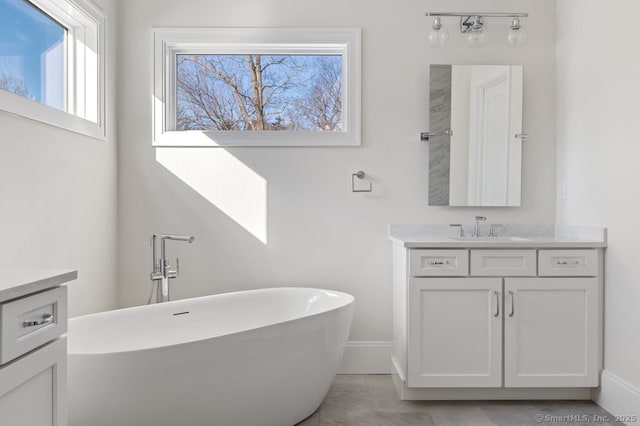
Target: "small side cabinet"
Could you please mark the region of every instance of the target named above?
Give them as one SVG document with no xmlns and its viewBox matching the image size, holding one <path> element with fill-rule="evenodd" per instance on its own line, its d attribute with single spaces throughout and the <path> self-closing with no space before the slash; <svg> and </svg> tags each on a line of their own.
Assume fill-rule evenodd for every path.
<svg viewBox="0 0 640 426">
<path fill-rule="evenodd" d="M 57 273 L 35 273 L 31 271 L 24 274 L 28 279 L 16 279 L 17 283 L 13 288 L 0 281 L 0 295 L 10 299 L 0 301 L 0 426 L 67 426 L 66 392 L 66 366 L 67 348 L 65 335 L 67 328 L 67 287 L 60 284 L 76 277 L 75 270 Z"/>
</svg>

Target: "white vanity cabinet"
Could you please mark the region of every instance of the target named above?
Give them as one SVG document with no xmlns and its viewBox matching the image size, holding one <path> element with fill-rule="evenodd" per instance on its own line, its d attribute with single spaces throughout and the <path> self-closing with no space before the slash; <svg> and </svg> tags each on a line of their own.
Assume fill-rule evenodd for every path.
<svg viewBox="0 0 640 426">
<path fill-rule="evenodd" d="M 0 280 L 0 426 L 66 426 L 67 421 L 66 396 L 66 362 L 67 350 L 65 333 L 67 329 L 67 288 L 62 283 L 75 279 L 77 275 L 75 271 L 47 270 L 43 271 L 10 271 L 0 274 L 5 277 Z"/>
<path fill-rule="evenodd" d="M 403 399 L 431 399 L 588 398 L 590 388 L 597 387 L 602 360 L 602 248 L 523 247 L 511 248 L 480 247 L 463 249 L 459 248 L 410 247 L 394 244 L 394 340 L 392 361 L 396 386 Z"/>
</svg>

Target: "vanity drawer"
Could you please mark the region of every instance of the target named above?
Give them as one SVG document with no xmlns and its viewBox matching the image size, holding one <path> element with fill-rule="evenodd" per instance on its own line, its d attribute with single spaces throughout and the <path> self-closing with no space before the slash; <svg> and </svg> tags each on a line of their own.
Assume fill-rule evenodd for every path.
<svg viewBox="0 0 640 426">
<path fill-rule="evenodd" d="M 576 250 L 540 250 L 538 255 L 539 267 L 539 275 L 544 276 L 596 276 L 598 271 L 598 254 L 597 250 L 591 249 L 578 249 Z"/>
<path fill-rule="evenodd" d="M 62 286 L 0 305 L 0 364 L 4 364 L 64 334 L 67 330 L 67 286 Z"/>
<path fill-rule="evenodd" d="M 465 276 L 469 275 L 469 259 L 468 250 L 439 250 L 416 249 L 410 250 L 409 259 L 409 275 L 417 277 L 422 276 Z"/>
<path fill-rule="evenodd" d="M 536 250 L 471 250 L 471 276 L 509 276 L 513 277 L 524 276 L 535 276 L 537 271 L 536 264 Z"/>
</svg>

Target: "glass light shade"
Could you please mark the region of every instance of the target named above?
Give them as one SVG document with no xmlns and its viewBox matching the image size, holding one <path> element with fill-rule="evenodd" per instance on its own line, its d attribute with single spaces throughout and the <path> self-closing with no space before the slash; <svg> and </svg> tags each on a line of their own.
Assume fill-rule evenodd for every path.
<svg viewBox="0 0 640 426">
<path fill-rule="evenodd" d="M 484 31 L 480 30 L 476 30 L 468 33 L 468 43 L 470 47 L 479 47 L 483 46 L 486 42 L 488 37 Z"/>
<path fill-rule="evenodd" d="M 432 47 L 439 47 L 445 44 L 449 37 L 449 32 L 443 27 L 437 29 L 432 29 L 430 32 L 428 37 L 429 43 Z"/>
<path fill-rule="evenodd" d="M 516 29 L 512 28 L 509 32 L 507 39 L 509 47 L 521 47 L 525 45 L 527 41 L 528 36 L 526 28 L 520 26 L 520 27 Z"/>
</svg>

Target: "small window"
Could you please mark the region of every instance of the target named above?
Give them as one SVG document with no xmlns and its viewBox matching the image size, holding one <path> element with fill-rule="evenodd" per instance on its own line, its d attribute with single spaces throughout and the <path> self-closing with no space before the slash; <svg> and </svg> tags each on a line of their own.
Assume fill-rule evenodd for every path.
<svg viewBox="0 0 640 426">
<path fill-rule="evenodd" d="M 360 144 L 359 30 L 252 29 L 156 29 L 155 34 L 155 125 L 154 146 L 297 146 L 316 145 L 335 146 Z"/>
<path fill-rule="evenodd" d="M 0 0 L 0 109 L 87 135 L 104 138 L 104 91 L 103 87 L 104 73 L 104 18 L 101 12 L 90 3 L 83 0 Z"/>
</svg>

